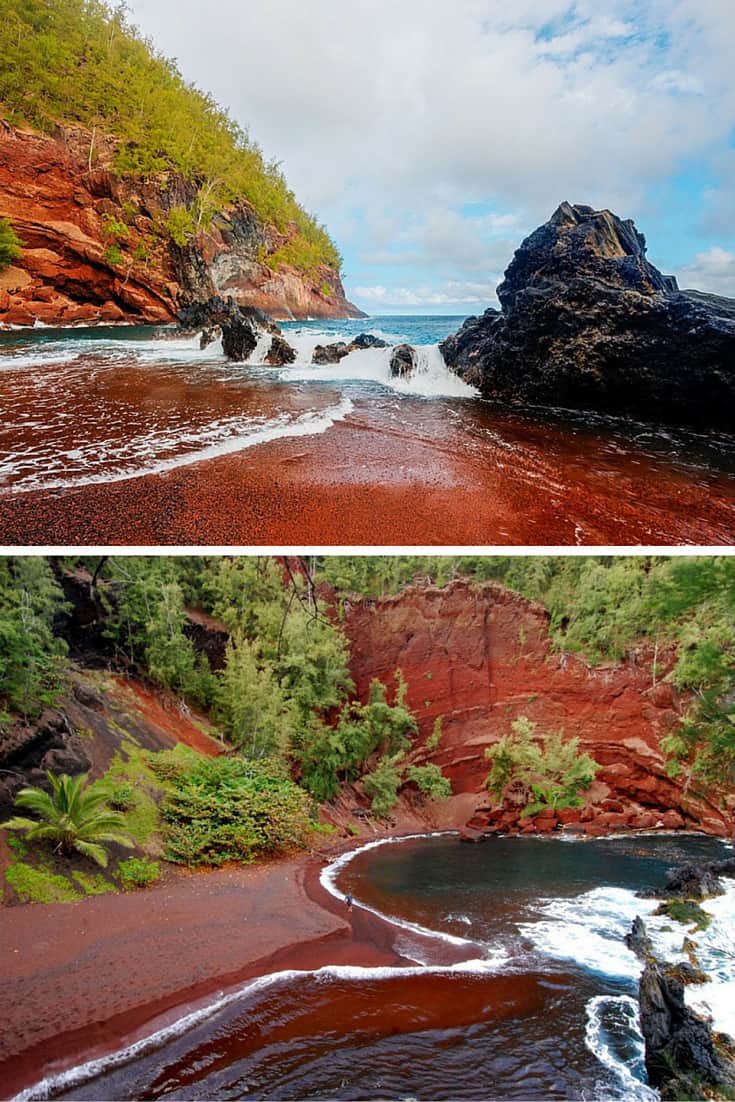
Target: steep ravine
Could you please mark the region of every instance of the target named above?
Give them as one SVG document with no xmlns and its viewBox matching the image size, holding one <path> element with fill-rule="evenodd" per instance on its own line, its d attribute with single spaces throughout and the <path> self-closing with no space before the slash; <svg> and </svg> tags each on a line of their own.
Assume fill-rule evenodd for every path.
<svg viewBox="0 0 735 1102">
<path fill-rule="evenodd" d="M 277 319 L 359 317 L 362 313 L 346 300 L 338 271 L 325 267 L 310 276 L 284 265 L 275 273 L 261 260 L 289 240 L 243 202 L 216 217 L 208 230 L 183 247 L 174 244 L 164 226 L 169 210 L 192 200 L 189 184 L 175 172 L 140 180 L 116 176 L 111 170 L 115 142 L 80 127 L 58 127 L 52 136 L 15 128 L 0 119 L 0 218 L 9 218 L 24 245 L 22 259 L 0 273 L 0 325 L 30 326 L 38 321 L 50 326 L 77 323 L 166 323 L 174 320 L 177 308 L 187 301 L 231 294 L 241 304 L 258 307 Z M 117 245 L 122 261 L 110 261 L 110 249 Z"/>
</svg>

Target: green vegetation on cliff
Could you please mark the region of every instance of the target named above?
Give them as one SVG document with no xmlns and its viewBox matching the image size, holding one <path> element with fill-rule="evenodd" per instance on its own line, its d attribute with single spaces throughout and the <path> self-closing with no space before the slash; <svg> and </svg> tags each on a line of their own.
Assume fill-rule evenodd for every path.
<svg viewBox="0 0 735 1102">
<path fill-rule="evenodd" d="M 21 257 L 22 253 L 21 242 L 10 221 L 5 218 L 0 218 L 0 271 L 6 268 Z"/>
<path fill-rule="evenodd" d="M 277 164 L 266 162 L 259 148 L 213 99 L 183 78 L 173 60 L 164 57 L 127 21 L 124 6 L 111 7 L 100 0 L 7 0 L 0 17 L 0 108 L 9 122 L 51 131 L 56 124 L 80 124 L 90 131 L 89 166 L 94 166 L 100 136 L 109 135 L 118 140 L 113 164 L 118 173 L 148 177 L 171 172 L 180 173 L 192 186 L 192 200 L 169 215 L 177 222 L 168 232 L 179 245 L 210 224 L 213 215 L 241 199 L 250 202 L 260 217 L 290 238 L 280 257 L 301 270 L 315 271 L 322 263 L 339 270 L 341 258 L 325 229 L 298 204 Z"/>
<path fill-rule="evenodd" d="M 462 576 L 473 581 L 498 581 L 526 597 L 540 602 L 549 611 L 551 640 L 556 651 L 582 654 L 591 662 L 626 659 L 642 643 L 647 643 L 653 683 L 660 678 L 659 655 L 666 647 L 676 647 L 676 662 L 668 677 L 678 689 L 692 691 L 692 702 L 680 729 L 662 743 L 674 770 L 688 767 L 704 781 L 735 785 L 735 557 L 599 556 L 467 556 L 445 557 L 419 556 L 325 557 L 319 561 L 317 574 L 335 586 L 341 599 L 352 592 L 371 597 L 394 594 L 414 581 L 441 586 Z"/>
</svg>

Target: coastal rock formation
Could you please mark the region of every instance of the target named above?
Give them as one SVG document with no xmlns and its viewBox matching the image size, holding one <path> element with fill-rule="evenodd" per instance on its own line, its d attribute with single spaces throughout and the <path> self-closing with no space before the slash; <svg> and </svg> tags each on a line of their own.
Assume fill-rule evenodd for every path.
<svg viewBox="0 0 735 1102">
<path fill-rule="evenodd" d="M 312 354 L 312 363 L 322 365 L 337 364 L 352 351 L 352 347 L 344 342 L 336 342 L 328 345 L 317 345 Z"/>
<path fill-rule="evenodd" d="M 316 345 L 312 355 L 312 363 L 324 365 L 338 363 L 346 356 L 353 351 L 374 348 L 388 348 L 388 343 L 382 339 L 369 334 L 362 333 L 348 343 L 341 341 L 326 345 Z"/>
<path fill-rule="evenodd" d="M 274 271 L 262 259 L 282 246 L 289 238 L 259 219 L 252 207 L 243 201 L 215 218 L 208 233 L 179 246 L 160 230 L 170 210 L 191 201 L 191 185 L 174 173 L 148 180 L 114 175 L 111 170 L 115 141 L 80 127 L 57 127 L 50 136 L 5 125 L 0 125 L 0 218 L 9 218 L 25 246 L 20 260 L 0 274 L 0 325 L 33 325 L 37 320 L 49 325 L 126 322 L 167 323 L 173 321 L 180 306 L 219 295 L 230 295 L 243 305 L 259 308 L 276 317 L 361 317 L 361 312 L 346 300 L 338 273 L 325 267 L 308 276 L 284 264 Z"/>
<path fill-rule="evenodd" d="M 675 966 L 659 962 L 654 956 L 644 923 L 637 917 L 625 942 L 645 964 L 639 986 L 640 1022 L 645 1044 L 645 1060 L 650 1084 L 658 1089 L 663 1099 L 722 1097 L 731 1097 L 735 1086 L 735 1063 L 726 1053 L 727 1048 L 732 1048 L 732 1040 L 725 1035 L 713 1034 L 711 1025 L 686 1006 L 683 983 Z"/>
<path fill-rule="evenodd" d="M 719 836 L 733 835 L 732 798 L 723 806 L 717 793 L 686 785 L 684 777 L 669 777 L 659 740 L 677 729 L 689 698 L 678 693 L 666 678 L 675 661 L 675 652 L 659 648 L 654 675 L 652 648 L 642 645 L 630 652 L 625 661 L 591 666 L 579 656 L 555 652 L 550 643 L 548 614 L 543 607 L 493 582 L 476 585 L 460 579 L 442 588 L 417 584 L 396 596 L 377 600 L 357 598 L 345 604 L 344 627 L 352 646 L 351 673 L 361 699 L 366 699 L 372 677 L 390 684 L 398 668 L 407 682 L 407 702 L 418 718 L 421 731 L 411 756 L 412 763 L 434 762 L 450 777 L 455 795 L 447 802 L 446 818 L 477 830 L 545 833 L 556 829 L 591 835 L 634 829 L 695 829 Z M 511 723 L 521 714 L 536 722 L 539 735 L 560 731 L 580 739 L 580 748 L 602 765 L 583 807 L 565 809 L 522 820 L 521 808 L 496 802 L 483 786 L 490 767 L 484 752 L 511 731 Z M 435 751 L 425 749 L 438 718 L 442 724 L 441 742 Z"/>
<path fill-rule="evenodd" d="M 269 350 L 265 357 L 265 362 L 270 365 L 281 366 L 293 363 L 296 359 L 296 352 L 281 335 L 275 335 L 271 342 Z"/>
<path fill-rule="evenodd" d="M 221 336 L 224 354 L 233 361 L 246 361 L 256 348 L 260 336 L 270 332 L 274 337 L 271 348 L 276 340 L 280 340 L 278 327 L 261 311 L 253 307 L 241 307 L 231 298 L 213 297 L 204 302 L 196 302 L 180 310 L 178 316 L 182 330 L 202 330 L 202 345 L 206 346 L 214 337 L 215 333 Z M 282 341 L 282 346 L 291 351 L 286 342 Z"/>
<path fill-rule="evenodd" d="M 675 278 L 662 275 L 646 258 L 646 241 L 630 220 L 623 221 L 611 212 L 563 202 L 547 222 L 524 240 L 511 262 L 497 291 L 502 310 L 489 309 L 480 317 L 468 318 L 460 330 L 441 344 L 446 364 L 492 399 L 519 404 L 597 411 L 647 420 L 698 426 L 731 428 L 735 389 L 735 301 L 693 291 L 679 291 Z"/>
<path fill-rule="evenodd" d="M 390 361 L 390 365 L 391 375 L 395 377 L 407 378 L 411 376 L 416 366 L 416 353 L 414 348 L 407 344 L 399 344 L 393 350 Z"/>
</svg>

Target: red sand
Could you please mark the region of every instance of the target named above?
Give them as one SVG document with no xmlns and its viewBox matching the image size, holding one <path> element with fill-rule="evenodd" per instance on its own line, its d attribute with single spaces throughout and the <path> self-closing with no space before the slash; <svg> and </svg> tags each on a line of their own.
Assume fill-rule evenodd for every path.
<svg viewBox="0 0 735 1102">
<path fill-rule="evenodd" d="M 482 413 L 488 424 L 452 422 L 439 404 L 403 401 L 398 409 L 358 403 L 350 418 L 317 437 L 281 440 L 157 475 L 63 491 L 37 491 L 0 498 L 0 545 L 365 545 L 543 545 L 728 544 L 735 542 L 735 478 L 645 454 L 632 445 L 497 413 Z"/>
<path fill-rule="evenodd" d="M 193 1004 L 255 976 L 286 968 L 312 969 L 331 962 L 370 965 L 398 963 L 401 958 L 392 950 L 396 928 L 357 907 L 351 912 L 321 888 L 318 877 L 321 860 L 302 856 L 278 862 L 192 875 L 147 891 L 90 897 L 73 904 L 31 905 L 0 910 L 0 928 L 5 958 L 0 994 L 4 1022 L 0 1045 L 0 1091 L 5 1098 L 42 1077 L 121 1047 L 186 1012 Z"/>
</svg>

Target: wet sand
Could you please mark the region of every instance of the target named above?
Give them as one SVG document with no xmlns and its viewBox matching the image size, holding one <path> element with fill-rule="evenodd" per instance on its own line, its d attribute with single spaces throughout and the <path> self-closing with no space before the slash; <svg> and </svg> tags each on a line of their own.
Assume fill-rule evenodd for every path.
<svg viewBox="0 0 735 1102">
<path fill-rule="evenodd" d="M 328 964 L 381 965 L 404 961 L 392 948 L 398 928 L 356 907 L 350 912 L 322 888 L 318 878 L 323 860 L 303 855 L 281 861 L 191 875 L 145 891 L 89 897 L 75 904 L 31 905 L 0 910 L 0 926 L 5 962 L 0 988 L 4 1022 L 0 1043 L 0 1094 L 4 1099 L 43 1077 L 117 1049 L 151 1032 L 221 992 L 255 977 L 286 968 L 311 969 Z M 447 963 L 459 957 L 450 949 Z"/>
<path fill-rule="evenodd" d="M 657 440 L 652 447 L 607 429 L 588 429 L 483 409 L 468 420 L 456 406 L 405 399 L 397 402 L 356 402 L 354 413 L 319 436 L 280 440 L 159 474 L 72 489 L 8 494 L 0 497 L 0 545 L 40 545 L 365 545 L 714 545 L 735 543 L 735 476 L 679 453 L 667 455 Z"/>
</svg>

